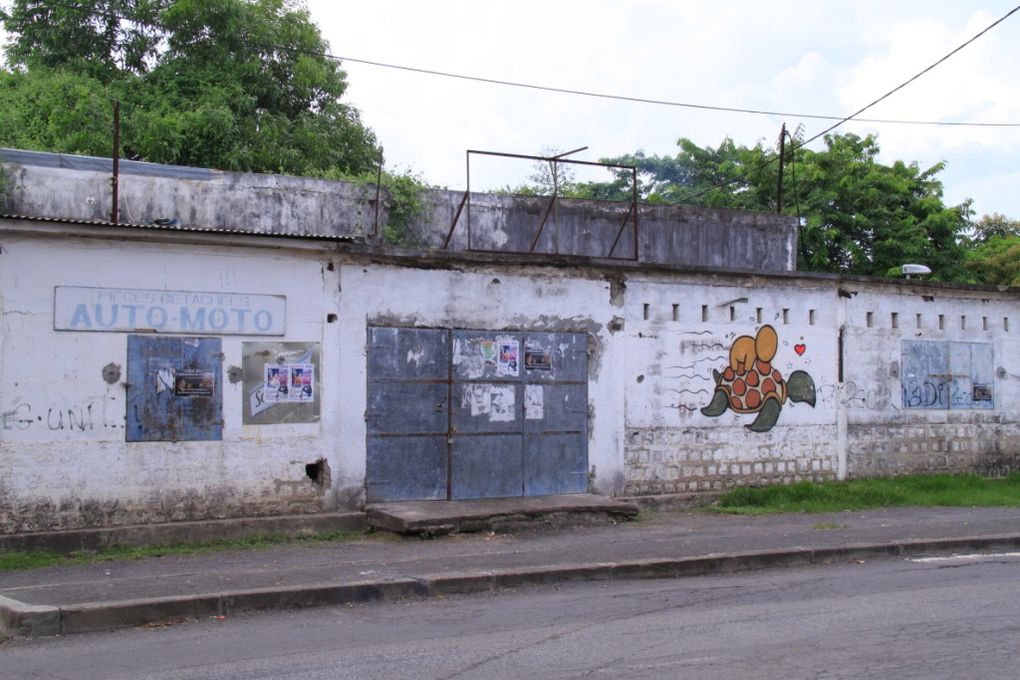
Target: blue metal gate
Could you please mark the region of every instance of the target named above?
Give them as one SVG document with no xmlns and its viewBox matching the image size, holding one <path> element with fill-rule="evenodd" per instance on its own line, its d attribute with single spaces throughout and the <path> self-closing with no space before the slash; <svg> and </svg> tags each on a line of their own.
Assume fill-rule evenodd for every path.
<svg viewBox="0 0 1020 680">
<path fill-rule="evenodd" d="M 368 333 L 368 429 L 366 483 L 368 501 L 480 498 L 578 493 L 587 491 L 587 336 L 576 333 L 536 333 L 370 327 Z"/>
</svg>

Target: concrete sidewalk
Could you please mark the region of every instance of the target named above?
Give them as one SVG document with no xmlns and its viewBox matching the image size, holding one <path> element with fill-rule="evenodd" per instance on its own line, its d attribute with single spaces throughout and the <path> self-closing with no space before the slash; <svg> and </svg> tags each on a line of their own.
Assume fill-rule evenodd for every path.
<svg viewBox="0 0 1020 680">
<path fill-rule="evenodd" d="M 478 591 L 531 584 L 581 580 L 677 577 L 775 567 L 935 553 L 1020 549 L 1020 508 L 936 508 L 932 509 L 892 509 L 819 515 L 799 514 L 758 517 L 743 517 L 700 512 L 658 512 L 645 520 L 602 525 L 445 536 L 431 539 L 405 538 L 381 532 L 338 544 L 295 543 L 261 550 L 225 551 L 194 556 L 154 558 L 0 573 L 0 634 L 34 636 L 102 630 L 181 618 L 230 615 L 243 610 L 285 608 Z"/>
</svg>

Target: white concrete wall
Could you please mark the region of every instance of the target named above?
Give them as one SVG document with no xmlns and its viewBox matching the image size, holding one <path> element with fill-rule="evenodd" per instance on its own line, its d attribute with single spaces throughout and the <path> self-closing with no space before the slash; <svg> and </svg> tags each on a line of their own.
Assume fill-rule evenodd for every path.
<svg viewBox="0 0 1020 680">
<path fill-rule="evenodd" d="M 337 309 L 336 275 L 325 270 L 317 253 L 121 240 L 3 236 L 0 259 L 3 323 L 0 386 L 0 531 L 64 528 L 77 526 L 315 510 L 334 501 L 311 483 L 303 466 L 325 457 L 335 475 L 344 476 L 346 464 L 337 457 L 339 395 L 334 383 L 322 381 L 322 415 L 320 423 L 250 426 L 241 424 L 242 385 L 226 379 L 230 367 L 241 367 L 242 341 L 268 339 L 240 336 L 223 336 L 223 441 L 125 442 L 126 333 L 54 331 L 54 286 L 87 286 L 287 295 L 286 336 L 270 339 L 322 343 L 322 372 L 336 372 L 338 332 L 324 322 L 324 309 Z M 103 377 L 105 366 L 115 367 L 121 376 L 111 384 Z"/>
<path fill-rule="evenodd" d="M 1020 349 L 1020 309 L 1015 293 L 1004 294 L 958 288 L 825 279 L 779 279 L 677 276 L 633 277 L 627 282 L 626 463 L 628 493 L 675 493 L 724 489 L 739 485 L 913 473 L 973 471 L 984 474 L 1005 474 L 1020 466 L 1020 371 L 1011 370 L 1011 360 Z M 752 335 L 765 323 L 774 325 L 781 342 L 774 366 L 784 374 L 803 369 L 814 378 L 816 406 L 787 402 L 773 429 L 754 433 L 745 428 L 755 417 L 728 412 L 714 419 L 701 414 L 713 392 L 712 369 L 722 370 L 734 337 Z M 990 344 L 994 357 L 993 404 L 980 409 L 905 408 L 901 381 L 903 341 L 916 341 Z M 839 381 L 841 328 L 843 381 Z"/>
<path fill-rule="evenodd" d="M 1020 447 L 1020 372 L 1012 366 L 1020 348 L 1020 308 L 1015 294 L 1001 295 L 987 292 L 873 285 L 846 287 L 854 294 L 842 300 L 846 317 L 846 379 L 842 401 L 847 413 L 847 453 L 850 476 L 869 476 L 916 472 L 971 470 L 989 474 L 1001 474 L 1016 469 Z M 901 386 L 901 341 L 906 340 L 992 344 L 994 360 L 993 409 L 906 409 Z"/>
<path fill-rule="evenodd" d="M 352 263 L 318 247 L 275 249 L 264 239 L 229 246 L 183 241 L 170 234 L 156 244 L 150 239 L 101 239 L 66 237 L 54 226 L 49 235 L 2 233 L 0 279 L 3 338 L 0 370 L 0 532 L 309 511 L 335 507 L 359 507 L 364 500 L 367 324 L 461 328 L 583 332 L 589 335 L 589 465 L 593 489 L 609 495 L 623 490 L 623 411 L 614 406 L 622 393 L 623 335 L 607 329 L 620 310 L 610 302 L 610 284 L 603 279 L 579 278 L 554 269 L 517 271 L 497 266 L 470 272 Z M 69 286 L 201 291 L 287 297 L 285 336 L 223 335 L 223 441 L 124 442 L 128 333 L 54 331 L 54 287 Z M 242 384 L 228 378 L 242 363 L 243 341 L 321 342 L 319 423 L 242 425 Z M 322 490 L 308 478 L 304 466 L 323 458 L 330 468 L 330 486 Z"/>
<path fill-rule="evenodd" d="M 817 400 L 815 406 L 787 401 L 775 426 L 767 432 L 753 432 L 744 427 L 755 421 L 756 414 L 738 414 L 730 410 L 717 417 L 704 416 L 700 410 L 711 402 L 715 389 L 712 369 L 722 372 L 728 364 L 730 348 L 737 336 L 754 336 L 762 325 L 772 325 L 779 337 L 779 351 L 771 363 L 787 378 L 793 370 L 803 370 L 813 377 L 817 394 L 833 390 L 836 379 L 836 348 L 835 317 L 830 286 L 747 278 L 744 282 L 664 276 L 629 279 L 627 286 L 626 414 L 628 491 L 632 493 L 669 493 L 726 489 L 738 481 L 759 483 L 828 478 L 837 471 L 836 414 L 832 404 Z"/>
<path fill-rule="evenodd" d="M 814 277 L 718 275 L 616 268 L 572 268 L 449 255 L 383 260 L 315 242 L 143 232 L 7 220 L 0 236 L 0 532 L 295 512 L 358 506 L 363 502 L 366 458 L 366 346 L 368 325 L 493 330 L 579 332 L 589 335 L 589 461 L 593 490 L 604 494 L 665 493 L 717 490 L 739 485 L 917 472 L 970 470 L 997 475 L 1017 468 L 1020 463 L 1020 370 L 1012 362 L 1020 349 L 1020 309 L 1016 293 Z M 223 441 L 124 442 L 128 333 L 54 331 L 54 289 L 58 285 L 286 296 L 284 336 L 223 335 Z M 236 379 L 245 340 L 320 343 L 320 418 L 316 423 L 257 425 L 242 424 L 242 383 Z M 732 342 L 769 324 L 780 339 L 773 365 L 785 377 L 804 370 L 815 382 L 815 405 L 787 401 L 772 428 L 760 433 L 746 429 L 756 416 L 728 411 L 714 418 L 701 413 L 715 390 L 711 371 L 725 369 Z M 994 355 L 994 409 L 904 409 L 900 366 L 904 339 L 991 344 Z M 320 487 L 307 477 L 305 466 L 321 458 L 329 465 L 330 483 Z"/>
</svg>

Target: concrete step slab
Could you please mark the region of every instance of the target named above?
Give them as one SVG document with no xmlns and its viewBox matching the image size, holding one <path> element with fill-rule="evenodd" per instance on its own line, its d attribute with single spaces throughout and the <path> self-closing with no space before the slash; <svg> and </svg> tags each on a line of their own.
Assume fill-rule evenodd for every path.
<svg viewBox="0 0 1020 680">
<path fill-rule="evenodd" d="M 453 533 L 494 530 L 509 525 L 545 523 L 557 526 L 632 519 L 640 512 L 637 504 L 593 494 L 565 494 L 562 495 L 439 501 L 422 501 L 375 503 L 366 506 L 365 511 L 369 524 L 377 528 L 403 534 L 437 535 Z"/>
</svg>

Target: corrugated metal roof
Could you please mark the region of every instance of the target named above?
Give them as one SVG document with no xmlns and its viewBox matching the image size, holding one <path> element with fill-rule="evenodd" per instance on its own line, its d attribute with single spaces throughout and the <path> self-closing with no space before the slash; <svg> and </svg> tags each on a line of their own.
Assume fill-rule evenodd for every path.
<svg viewBox="0 0 1020 680">
<path fill-rule="evenodd" d="M 354 243 L 365 242 L 362 236 L 307 233 L 281 233 L 239 229 L 227 229 L 191 226 L 182 225 L 178 223 L 163 222 L 143 224 L 122 222 L 118 223 L 100 220 L 88 220 L 4 214 L 0 214 L 0 219 L 4 219 L 62 224 L 71 224 L 104 227 L 140 229 L 159 231 L 171 231 L 191 233 L 224 234 L 286 238 L 322 240 L 336 242 Z"/>
<path fill-rule="evenodd" d="M 0 160 L 13 164 L 112 173 L 113 158 L 105 158 L 70 154 L 32 151 L 4 148 L 0 148 Z M 195 180 L 210 180 L 223 173 L 210 169 L 135 161 L 119 159 L 119 172 L 125 174 Z"/>
</svg>

